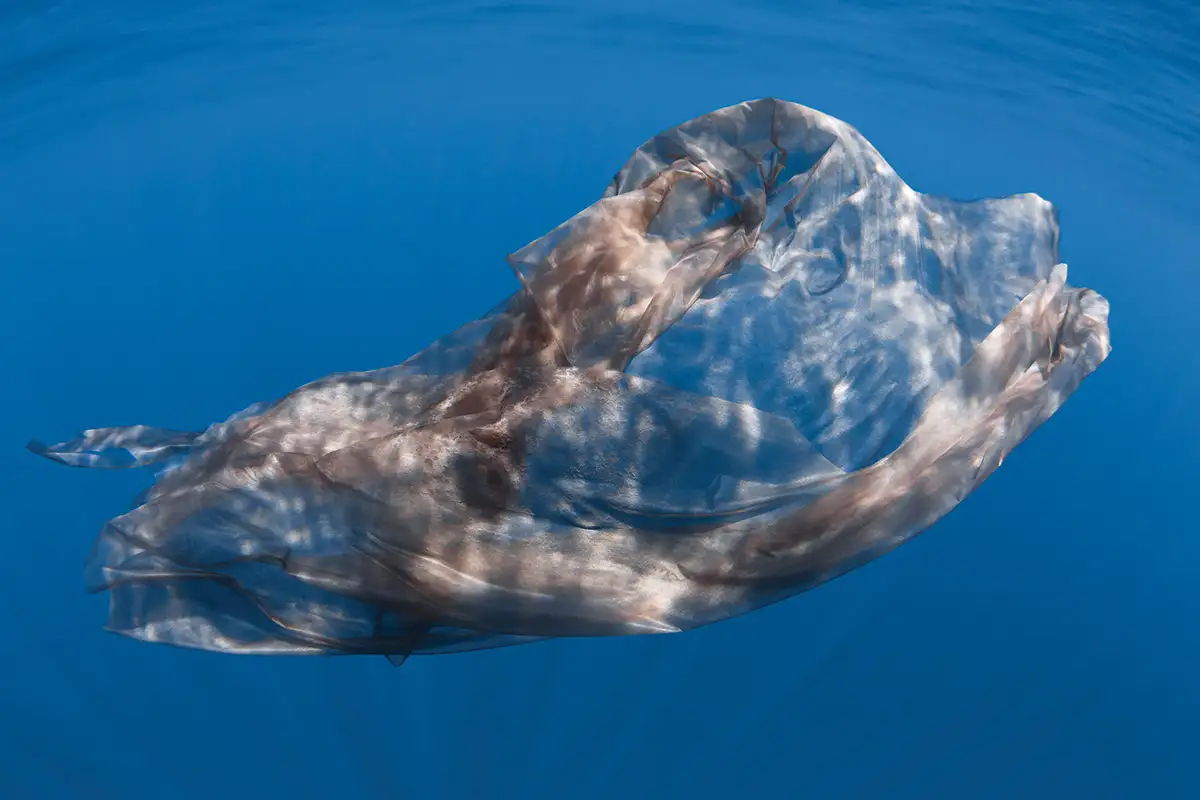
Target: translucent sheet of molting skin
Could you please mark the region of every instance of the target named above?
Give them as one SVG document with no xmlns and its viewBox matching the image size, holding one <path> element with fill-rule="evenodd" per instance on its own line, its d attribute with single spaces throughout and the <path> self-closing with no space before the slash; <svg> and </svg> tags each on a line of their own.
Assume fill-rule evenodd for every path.
<svg viewBox="0 0 1200 800">
<path fill-rule="evenodd" d="M 1052 205 L 1034 194 L 961 203 L 914 192 L 852 126 L 799 105 L 767 98 L 721 109 L 662 133 L 638 148 L 596 203 L 507 259 L 520 284 L 508 300 L 395 367 L 326 377 L 197 433 L 132 426 L 91 430 L 72 441 L 31 450 L 80 467 L 151 467 L 156 481 L 133 508 L 104 527 L 86 568 L 89 589 L 111 593 L 110 630 L 146 641 L 240 653 L 382 654 L 392 659 L 516 644 L 554 637 L 675 632 L 729 618 L 797 594 L 882 554 L 930 525 L 961 501 L 1108 356 L 1108 304 L 1094 291 L 1070 287 L 1057 256 L 1058 225 Z"/>
</svg>

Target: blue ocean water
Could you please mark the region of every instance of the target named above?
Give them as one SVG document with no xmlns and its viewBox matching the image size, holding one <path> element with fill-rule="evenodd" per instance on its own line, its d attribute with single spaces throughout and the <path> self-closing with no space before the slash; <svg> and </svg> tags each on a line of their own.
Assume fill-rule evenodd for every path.
<svg viewBox="0 0 1200 800">
<path fill-rule="evenodd" d="M 1194 723 L 1200 713 L 1200 601 L 1192 481 L 1200 434 L 1193 263 L 1200 248 L 1200 8 L 1189 2 L 725 3 L 272 3 L 239 3 L 6 3 L 0 10 L 0 449 L 5 508 L 0 604 L 7 626 L 0 693 L 0 796 L 17 798 L 206 797 L 781 797 L 824 798 L 1195 797 L 1200 790 Z M 683 635 L 548 643 L 465 655 L 412 659 L 398 671 L 381 659 L 237 658 L 144 645 L 103 633 L 106 599 L 83 594 L 82 565 L 96 532 L 145 485 L 143 475 L 76 473 L 29 456 L 23 442 L 99 425 L 139 423 L 193 429 L 329 372 L 392 365 L 516 289 L 503 257 L 593 201 L 634 147 L 658 131 L 721 106 L 765 95 L 801 102 L 854 124 L 916 190 L 965 198 L 1035 191 L 1058 205 L 1072 281 L 1100 290 L 1112 303 L 1113 356 L 975 494 L 929 532 L 861 570 L 765 611 Z"/>
</svg>

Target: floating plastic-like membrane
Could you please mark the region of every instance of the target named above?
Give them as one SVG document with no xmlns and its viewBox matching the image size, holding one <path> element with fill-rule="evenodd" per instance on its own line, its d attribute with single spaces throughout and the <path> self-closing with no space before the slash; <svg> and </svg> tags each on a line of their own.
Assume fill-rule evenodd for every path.
<svg viewBox="0 0 1200 800">
<path fill-rule="evenodd" d="M 432 654 L 508 645 L 545 638 L 681 631 L 741 614 L 811 588 L 882 554 L 929 526 L 963 499 L 1107 357 L 1107 301 L 1090 290 L 1069 287 L 1057 254 L 1058 226 L 1052 205 L 1034 194 L 959 203 L 910 189 L 856 129 L 803 106 L 767 99 L 721 109 L 664 132 L 637 149 L 598 202 L 509 258 L 521 289 L 489 314 L 453 332 L 395 368 L 323 378 L 195 434 L 140 426 L 91 430 L 72 442 L 30 448 L 61 463 L 86 467 L 155 466 L 157 480 L 135 508 L 104 527 L 87 568 L 90 590 L 111 592 L 110 630 L 143 640 L 240 653 Z"/>
</svg>

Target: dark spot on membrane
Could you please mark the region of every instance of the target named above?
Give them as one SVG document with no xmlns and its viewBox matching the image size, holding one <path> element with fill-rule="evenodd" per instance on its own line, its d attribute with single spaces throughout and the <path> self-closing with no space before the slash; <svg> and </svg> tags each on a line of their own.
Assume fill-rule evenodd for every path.
<svg viewBox="0 0 1200 800">
<path fill-rule="evenodd" d="M 467 505 L 481 512 L 488 518 L 492 518 L 508 508 L 515 494 L 515 487 L 506 464 L 497 457 L 480 453 L 462 455 L 455 459 L 453 469 L 462 500 Z"/>
</svg>

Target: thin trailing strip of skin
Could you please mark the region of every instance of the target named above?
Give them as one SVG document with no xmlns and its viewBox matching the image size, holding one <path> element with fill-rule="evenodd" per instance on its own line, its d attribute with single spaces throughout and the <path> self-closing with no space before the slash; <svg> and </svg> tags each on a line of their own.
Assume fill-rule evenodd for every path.
<svg viewBox="0 0 1200 800">
<path fill-rule="evenodd" d="M 174 456 L 189 452 L 201 434 L 140 426 L 95 429 L 85 431 L 74 439 L 51 447 L 34 440 L 29 445 L 30 450 L 65 465 L 90 468 L 123 468 L 147 466 L 160 463 Z"/>
<path fill-rule="evenodd" d="M 1099 294 L 1067 285 L 1054 209 L 1034 194 L 962 203 L 914 192 L 852 127 L 800 105 L 765 99 L 722 109 L 668 130 L 640 146 L 595 204 L 508 258 L 521 286 L 512 297 L 393 368 L 327 376 L 196 433 L 137 426 L 97 429 L 58 445 L 30 444 L 34 452 L 70 466 L 152 468 L 156 481 L 131 510 L 105 525 L 87 565 L 88 587 L 111 594 L 109 629 L 138 639 L 234 653 L 381 654 L 399 664 L 408 656 L 523 644 L 549 637 L 673 632 L 715 622 L 794 595 L 875 558 L 928 527 L 960 502 L 1109 355 L 1108 305 Z"/>
</svg>

